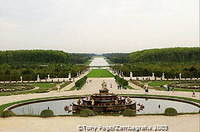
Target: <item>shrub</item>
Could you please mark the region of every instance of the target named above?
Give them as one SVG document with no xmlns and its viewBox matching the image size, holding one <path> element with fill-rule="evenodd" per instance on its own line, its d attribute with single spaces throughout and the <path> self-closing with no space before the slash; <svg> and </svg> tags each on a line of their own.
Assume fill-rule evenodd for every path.
<svg viewBox="0 0 200 132">
<path fill-rule="evenodd" d="M 89 109 L 84 109 L 80 111 L 80 116 L 82 117 L 95 116 L 97 114 L 93 113 L 95 112 Z"/>
<path fill-rule="evenodd" d="M 52 110 L 46 109 L 48 110 L 43 110 L 40 114 L 41 117 L 53 117 L 54 115 L 54 114 Z"/>
<path fill-rule="evenodd" d="M 135 111 L 131 109 L 127 109 L 121 114 L 124 116 L 136 116 L 136 111 Z"/>
<path fill-rule="evenodd" d="M 87 77 L 88 76 L 84 76 L 84 77 L 80 79 L 75 83 L 75 88 L 76 86 L 77 90 L 81 89 L 82 86 L 86 83 Z"/>
<path fill-rule="evenodd" d="M 0 115 L 2 117 L 8 117 L 15 116 L 15 115 L 12 111 L 6 110 L 7 111 L 3 111 Z"/>
<path fill-rule="evenodd" d="M 126 88 L 124 87 L 128 86 L 128 81 L 124 79 L 119 77 L 119 76 L 116 75 L 115 77 L 115 81 L 120 85 L 122 85 L 122 87 Z"/>
<path fill-rule="evenodd" d="M 166 108 L 165 111 L 165 115 L 170 116 L 176 116 L 178 113 L 176 109 L 172 108 Z"/>
</svg>

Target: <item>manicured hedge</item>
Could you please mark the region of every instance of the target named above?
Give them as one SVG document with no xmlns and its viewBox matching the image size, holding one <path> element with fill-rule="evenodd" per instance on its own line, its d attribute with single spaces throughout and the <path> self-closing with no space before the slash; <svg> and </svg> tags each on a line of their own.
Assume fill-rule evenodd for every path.
<svg viewBox="0 0 200 132">
<path fill-rule="evenodd" d="M 174 108 L 169 108 L 165 109 L 165 115 L 170 116 L 176 116 L 178 113 L 176 109 Z"/>
<path fill-rule="evenodd" d="M 87 76 L 84 76 L 84 77 L 78 80 L 75 84 L 75 86 L 77 90 L 81 89 L 81 87 L 85 84 L 87 80 Z"/>
<path fill-rule="evenodd" d="M 82 117 L 95 116 L 97 114 L 93 113 L 95 112 L 89 109 L 84 109 L 80 111 L 80 116 Z"/>
<path fill-rule="evenodd" d="M 135 111 L 131 109 L 127 109 L 121 114 L 124 116 L 136 116 L 136 111 Z"/>
<path fill-rule="evenodd" d="M 12 111 L 6 110 L 7 111 L 3 111 L 1 114 L 0 112 L 0 117 L 5 117 L 3 118 L 8 117 L 15 116 L 15 115 Z"/>
<path fill-rule="evenodd" d="M 116 75 L 115 77 L 115 81 L 124 88 L 124 87 L 128 86 L 128 81 L 124 79 L 119 77 L 119 76 Z"/>
<path fill-rule="evenodd" d="M 54 114 L 52 110 L 46 109 L 48 110 L 43 110 L 40 114 L 41 117 L 53 117 L 54 115 Z"/>
</svg>

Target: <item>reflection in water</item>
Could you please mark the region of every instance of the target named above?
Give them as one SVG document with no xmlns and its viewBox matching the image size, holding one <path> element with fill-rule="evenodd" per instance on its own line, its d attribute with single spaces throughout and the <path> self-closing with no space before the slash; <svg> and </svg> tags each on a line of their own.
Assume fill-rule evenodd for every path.
<svg viewBox="0 0 200 132">
<path fill-rule="evenodd" d="M 108 62 L 102 57 L 95 57 L 92 61 L 89 66 L 109 66 Z"/>
<path fill-rule="evenodd" d="M 173 107 L 174 108 L 180 113 L 184 113 L 199 112 L 200 109 L 196 106 L 186 103 L 174 101 L 157 99 L 149 99 L 147 100 L 143 98 L 134 98 L 134 99 L 137 103 L 137 109 L 140 109 L 141 105 L 144 105 L 144 107 L 142 110 L 138 111 L 137 110 L 137 114 L 155 114 L 164 113 L 165 109 L 169 107 Z M 30 104 L 22 106 L 12 109 L 13 112 L 17 115 L 40 115 L 41 111 L 48 108 L 48 107 L 53 111 L 55 115 L 72 115 L 72 113 L 69 113 L 65 111 L 65 107 L 68 106 L 74 102 L 77 102 L 77 99 L 69 99 L 67 100 L 62 100 L 43 102 Z"/>
</svg>

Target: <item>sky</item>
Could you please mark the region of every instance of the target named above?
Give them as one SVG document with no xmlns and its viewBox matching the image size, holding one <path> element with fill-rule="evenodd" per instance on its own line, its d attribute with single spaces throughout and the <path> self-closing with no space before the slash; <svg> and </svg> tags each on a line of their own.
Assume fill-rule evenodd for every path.
<svg viewBox="0 0 200 132">
<path fill-rule="evenodd" d="M 195 47 L 199 46 L 199 0 L 0 0 L 0 50 L 29 49 L 47 49 L 62 50 L 67 52 L 92 53 L 129 52 L 145 49 L 172 47 Z"/>
</svg>

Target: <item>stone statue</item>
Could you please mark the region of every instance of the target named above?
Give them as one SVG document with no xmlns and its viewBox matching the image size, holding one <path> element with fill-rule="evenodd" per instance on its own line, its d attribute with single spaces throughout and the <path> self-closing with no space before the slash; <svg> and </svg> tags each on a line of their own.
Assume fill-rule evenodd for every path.
<svg viewBox="0 0 200 132">
<path fill-rule="evenodd" d="M 20 76 L 20 81 L 23 82 L 23 78 L 24 77 Z"/>
<path fill-rule="evenodd" d="M 71 79 L 71 73 L 69 73 L 68 76 L 69 79 Z"/>
<path fill-rule="evenodd" d="M 133 74 L 134 73 L 130 72 L 130 77 L 131 81 L 133 78 Z"/>
<path fill-rule="evenodd" d="M 119 104 L 118 100 L 116 98 L 115 103 L 116 105 Z"/>
<path fill-rule="evenodd" d="M 48 73 L 48 80 L 50 80 L 50 75 Z"/>
<path fill-rule="evenodd" d="M 37 78 L 37 82 L 40 82 L 40 77 L 38 73 Z"/>
<path fill-rule="evenodd" d="M 105 81 L 103 81 L 102 85 L 102 89 L 106 89 L 107 87 L 107 85 Z"/>
<path fill-rule="evenodd" d="M 162 80 L 165 80 L 165 73 L 163 73 L 162 76 Z"/>
<path fill-rule="evenodd" d="M 91 100 L 92 105 L 96 104 L 95 103 L 94 99 Z"/>
</svg>

